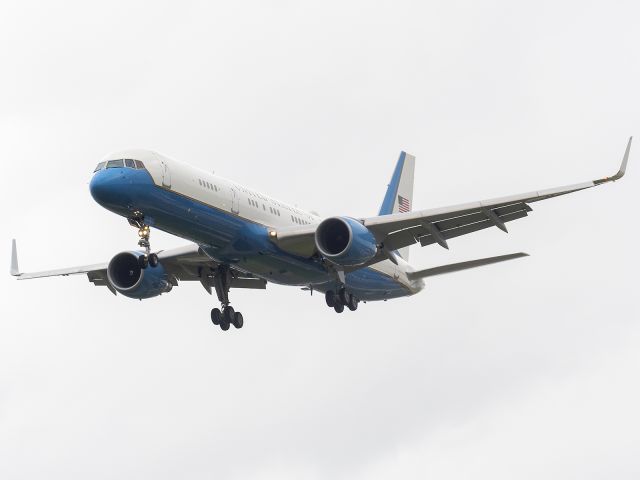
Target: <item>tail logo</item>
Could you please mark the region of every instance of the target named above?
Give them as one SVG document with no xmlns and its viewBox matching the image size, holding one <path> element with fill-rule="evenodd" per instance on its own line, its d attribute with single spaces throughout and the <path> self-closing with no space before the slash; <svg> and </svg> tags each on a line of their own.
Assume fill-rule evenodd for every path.
<svg viewBox="0 0 640 480">
<path fill-rule="evenodd" d="M 410 211 L 411 210 L 410 201 L 406 198 L 400 195 L 398 195 L 398 199 L 399 211 L 401 213 L 406 213 Z"/>
</svg>

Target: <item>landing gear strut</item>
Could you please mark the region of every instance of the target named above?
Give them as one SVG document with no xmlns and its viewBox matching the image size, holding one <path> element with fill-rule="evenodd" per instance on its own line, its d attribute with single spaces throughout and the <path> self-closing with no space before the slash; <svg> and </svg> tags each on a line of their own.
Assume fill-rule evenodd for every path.
<svg viewBox="0 0 640 480">
<path fill-rule="evenodd" d="M 128 220 L 130 225 L 138 229 L 138 236 L 140 238 L 137 245 L 145 249 L 145 254 L 139 257 L 139 261 L 140 267 L 144 269 L 148 266 L 155 267 L 158 265 L 158 258 L 157 254 L 149 252 L 151 248 L 149 239 L 150 237 L 150 226 L 144 223 L 144 215 L 140 212 L 136 211 Z"/>
<path fill-rule="evenodd" d="M 325 293 L 325 299 L 327 306 L 334 309 L 338 313 L 342 313 L 346 306 L 349 310 L 354 311 L 358 308 L 359 300 L 352 294 L 346 291 L 345 287 L 341 287 L 337 292 L 330 290 Z"/>
<path fill-rule="evenodd" d="M 237 330 L 243 327 L 243 316 L 240 312 L 236 312 L 230 305 L 229 296 L 231 277 L 231 273 L 229 267 L 225 265 L 220 265 L 213 275 L 213 283 L 218 299 L 221 303 L 221 309 L 215 308 L 211 310 L 211 319 L 213 324 L 219 326 L 224 331 L 228 330 L 232 324 Z"/>
</svg>

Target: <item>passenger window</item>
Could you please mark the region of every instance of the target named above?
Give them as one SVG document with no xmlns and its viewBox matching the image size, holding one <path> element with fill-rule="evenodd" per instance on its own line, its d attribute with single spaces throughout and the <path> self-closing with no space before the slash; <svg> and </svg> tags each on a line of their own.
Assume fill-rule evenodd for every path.
<svg viewBox="0 0 640 480">
<path fill-rule="evenodd" d="M 138 160 L 134 160 L 134 162 L 136 166 L 137 169 L 145 169 L 144 163 Z"/>
<path fill-rule="evenodd" d="M 125 159 L 125 166 L 129 168 L 135 168 L 135 164 L 134 160 L 130 159 Z"/>
<path fill-rule="evenodd" d="M 107 162 L 107 167 L 105 168 L 120 168 L 124 167 L 124 160 L 122 159 L 118 159 L 120 160 L 112 160 Z"/>
<path fill-rule="evenodd" d="M 100 162 L 96 167 L 94 171 L 94 173 L 100 170 L 105 166 L 106 162 Z"/>
</svg>

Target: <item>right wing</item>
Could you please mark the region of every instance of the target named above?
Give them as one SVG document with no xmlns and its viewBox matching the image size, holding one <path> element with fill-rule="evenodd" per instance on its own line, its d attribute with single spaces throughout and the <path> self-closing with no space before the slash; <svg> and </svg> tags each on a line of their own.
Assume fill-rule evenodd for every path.
<svg viewBox="0 0 640 480">
<path fill-rule="evenodd" d="M 204 288 L 211 294 L 213 285 L 213 275 L 219 264 L 203 253 L 199 246 L 195 244 L 157 252 L 158 258 L 168 273 L 170 281 L 174 286 L 178 286 L 178 281 L 200 281 Z M 107 274 L 108 263 L 90 265 L 29 273 L 23 273 L 19 271 L 16 241 L 12 241 L 11 275 L 20 280 L 57 276 L 66 276 L 80 274 L 86 274 L 90 282 L 97 286 L 106 286 L 112 293 L 116 294 L 116 289 L 110 284 Z M 232 268 L 231 273 L 231 288 L 245 288 L 262 289 L 266 288 L 266 281 Z"/>
</svg>

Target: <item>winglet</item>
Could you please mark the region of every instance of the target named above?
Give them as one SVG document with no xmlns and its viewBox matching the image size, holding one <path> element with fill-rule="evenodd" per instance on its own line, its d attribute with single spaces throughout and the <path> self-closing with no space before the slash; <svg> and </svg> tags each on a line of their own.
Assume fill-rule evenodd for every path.
<svg viewBox="0 0 640 480">
<path fill-rule="evenodd" d="M 20 274 L 18 264 L 16 241 L 14 238 L 12 241 L 12 248 L 11 265 L 10 274 L 13 276 L 19 276 Z"/>
<path fill-rule="evenodd" d="M 629 156 L 630 150 L 631 145 L 633 137 L 631 136 L 629 139 L 624 156 L 623 157 L 622 163 L 620 168 L 618 172 L 612 179 L 612 180 L 616 180 L 622 178 L 625 174 Z"/>
<path fill-rule="evenodd" d="M 619 171 L 612 177 L 606 177 L 602 179 L 595 180 L 593 183 L 596 185 L 600 185 L 600 184 L 618 180 L 622 178 L 625 174 L 629 156 L 630 150 L 631 145 L 633 137 L 630 137 L 627 145 Z"/>
</svg>

